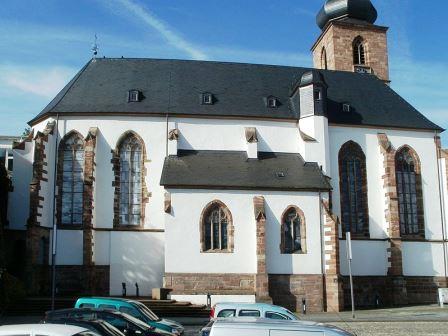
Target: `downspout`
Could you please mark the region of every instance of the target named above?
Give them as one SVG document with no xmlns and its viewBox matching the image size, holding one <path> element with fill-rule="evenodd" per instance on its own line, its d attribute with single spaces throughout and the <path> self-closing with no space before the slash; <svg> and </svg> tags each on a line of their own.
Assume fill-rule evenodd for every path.
<svg viewBox="0 0 448 336">
<path fill-rule="evenodd" d="M 56 186 L 57 166 L 58 144 L 59 128 L 58 130 L 59 122 L 59 114 L 57 114 L 56 124 L 54 129 L 56 133 L 55 139 L 54 154 L 54 166 L 53 175 L 54 173 L 53 182 L 53 204 L 52 206 L 53 214 L 52 218 L 53 224 L 52 251 L 52 288 L 51 305 L 51 309 L 54 310 L 55 306 L 56 284 L 56 263 L 57 241 L 57 222 L 55 218 L 56 216 L 55 206 L 56 204 Z"/>
<path fill-rule="evenodd" d="M 436 155 L 438 172 L 439 192 L 440 211 L 441 215 L 442 235 L 442 239 L 444 263 L 444 272 L 446 281 L 448 277 L 447 264 L 447 253 L 445 231 L 445 205 L 444 192 L 442 186 L 443 186 L 443 182 L 441 168 L 441 149 L 436 145 Z M 437 137 L 437 133 L 435 133 L 435 140 Z"/>
<path fill-rule="evenodd" d="M 319 217 L 320 225 L 321 237 L 320 241 L 321 247 L 321 263 L 322 283 L 322 298 L 324 302 L 326 302 L 326 298 L 325 267 L 325 259 L 324 240 L 325 238 L 324 233 L 323 222 L 322 215 L 323 217 L 322 208 L 322 193 L 323 192 L 319 191 Z"/>
<path fill-rule="evenodd" d="M 165 157 L 168 157 L 168 139 L 169 131 L 168 127 L 169 128 L 168 124 L 169 118 L 169 114 L 166 114 L 166 128 L 165 145 L 166 153 Z"/>
</svg>

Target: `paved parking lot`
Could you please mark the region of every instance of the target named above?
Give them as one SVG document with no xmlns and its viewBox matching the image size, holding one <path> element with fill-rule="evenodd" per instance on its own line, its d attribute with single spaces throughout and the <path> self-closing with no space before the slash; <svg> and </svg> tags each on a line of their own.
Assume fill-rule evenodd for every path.
<svg viewBox="0 0 448 336">
<path fill-rule="evenodd" d="M 381 336 L 401 336 L 442 335 L 448 335 L 448 322 L 348 322 L 347 324 L 343 323 L 332 323 L 332 324 L 350 331 L 355 332 L 357 336 L 368 336 L 372 335 Z M 200 329 L 200 327 L 192 326 L 188 326 L 186 329 L 186 336 L 197 336 Z"/>
</svg>

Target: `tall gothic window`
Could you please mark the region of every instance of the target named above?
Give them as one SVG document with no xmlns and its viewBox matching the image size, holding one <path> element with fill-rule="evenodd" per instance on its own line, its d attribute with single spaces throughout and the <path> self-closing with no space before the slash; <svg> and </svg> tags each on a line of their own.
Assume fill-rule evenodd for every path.
<svg viewBox="0 0 448 336">
<path fill-rule="evenodd" d="M 361 235 L 368 236 L 369 230 L 368 215 L 366 161 L 365 156 L 360 146 L 353 141 L 349 141 L 342 146 L 339 153 L 339 167 L 341 211 L 342 226 L 345 232 L 350 232 L 354 235 Z"/>
<path fill-rule="evenodd" d="M 77 133 L 73 132 L 63 139 L 59 148 L 60 166 L 62 169 L 62 185 L 60 197 L 61 210 L 60 219 L 60 223 L 64 225 L 83 225 L 83 203 L 84 181 L 84 142 L 81 136 Z"/>
<path fill-rule="evenodd" d="M 327 56 L 327 55 L 325 47 L 323 49 L 322 47 L 321 60 L 321 68 L 326 70 L 328 69 Z"/>
<path fill-rule="evenodd" d="M 360 37 L 358 37 L 354 40 L 353 45 L 353 54 L 354 64 L 357 65 L 364 65 L 366 64 L 366 60 L 365 47 L 364 40 Z"/>
<path fill-rule="evenodd" d="M 143 155 L 143 150 L 141 141 L 133 134 L 129 134 L 121 143 L 119 147 L 119 224 L 136 226 L 141 225 L 142 215 L 142 177 Z"/>
<path fill-rule="evenodd" d="M 227 207 L 222 202 L 214 201 L 206 207 L 202 214 L 201 223 L 201 234 L 202 252 L 210 252 L 231 251 L 233 248 L 233 231 L 231 214 Z"/>
<path fill-rule="evenodd" d="M 421 180 L 419 163 L 418 158 L 414 152 L 408 147 L 404 147 L 396 153 L 395 164 L 396 170 L 397 190 L 399 207 L 400 231 L 402 235 L 417 235 L 422 233 L 422 225 L 423 217 L 421 199 Z"/>
<path fill-rule="evenodd" d="M 281 229 L 282 233 L 281 246 L 281 252 L 284 254 L 305 253 L 306 251 L 305 219 L 302 211 L 296 207 L 291 206 L 285 212 L 282 217 L 282 222 Z"/>
</svg>

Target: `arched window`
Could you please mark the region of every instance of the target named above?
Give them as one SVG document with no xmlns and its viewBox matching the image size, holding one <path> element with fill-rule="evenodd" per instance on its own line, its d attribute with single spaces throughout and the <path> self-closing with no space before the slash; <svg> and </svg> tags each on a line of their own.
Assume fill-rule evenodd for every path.
<svg viewBox="0 0 448 336">
<path fill-rule="evenodd" d="M 411 235 L 424 235 L 422 200 L 422 190 L 420 168 L 419 159 L 415 152 L 410 148 L 406 146 L 396 152 L 395 163 L 397 186 L 397 191 L 399 207 L 400 231 L 402 236 Z"/>
<path fill-rule="evenodd" d="M 201 217 L 201 238 L 202 252 L 212 252 L 233 251 L 233 230 L 231 213 L 223 203 L 219 201 L 214 201 L 205 207 Z"/>
<path fill-rule="evenodd" d="M 342 225 L 344 232 L 350 232 L 354 235 L 368 236 L 369 234 L 367 187 L 366 160 L 365 156 L 360 146 L 353 141 L 349 141 L 342 146 L 339 152 L 339 167 L 341 214 Z"/>
<path fill-rule="evenodd" d="M 328 69 L 327 56 L 326 50 L 324 46 L 322 49 L 321 58 L 321 68 L 326 70 Z"/>
<path fill-rule="evenodd" d="M 306 231 L 305 218 L 303 213 L 298 207 L 292 206 L 286 210 L 282 216 L 281 233 L 282 233 L 281 246 L 281 251 L 283 254 L 306 253 Z"/>
<path fill-rule="evenodd" d="M 62 179 L 62 183 L 59 183 L 59 194 L 58 205 L 61 210 L 58 216 L 60 224 L 65 225 L 83 225 L 83 209 L 84 177 L 84 141 L 80 134 L 76 132 L 72 132 L 62 139 L 59 148 L 59 155 L 58 174 L 60 179 Z"/>
<path fill-rule="evenodd" d="M 353 45 L 353 54 L 354 64 L 357 65 L 364 65 L 366 64 L 366 60 L 365 45 L 364 40 L 360 37 L 358 37 L 354 40 Z"/>
<path fill-rule="evenodd" d="M 137 226 L 141 225 L 142 219 L 142 200 L 143 190 L 142 186 L 143 177 L 142 173 L 143 163 L 143 146 L 141 141 L 134 133 L 129 133 L 121 142 L 118 149 L 119 151 L 119 225 L 126 225 Z"/>
</svg>

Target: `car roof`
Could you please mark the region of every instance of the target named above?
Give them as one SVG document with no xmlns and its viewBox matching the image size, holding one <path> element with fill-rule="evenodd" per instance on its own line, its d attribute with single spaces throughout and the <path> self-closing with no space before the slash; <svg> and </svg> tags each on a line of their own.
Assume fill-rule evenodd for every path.
<svg viewBox="0 0 448 336">
<path fill-rule="evenodd" d="M 250 308 L 269 309 L 273 309 L 286 311 L 287 309 L 283 307 L 275 305 L 264 303 L 258 303 L 228 302 L 223 302 L 221 303 L 217 303 L 215 307 L 215 309 L 219 307 L 220 309 L 223 308 Z"/>
<path fill-rule="evenodd" d="M 49 314 L 56 313 L 54 314 L 61 313 L 62 313 L 74 311 L 83 311 L 100 312 L 104 312 L 111 313 L 119 315 L 123 315 L 124 313 L 121 312 L 114 309 L 95 308 L 89 307 L 85 307 L 81 308 L 70 308 L 54 310 L 47 311 L 46 313 Z"/>
<path fill-rule="evenodd" d="M 18 325 L 8 325 L 0 326 L 0 335 L 23 334 L 28 334 L 32 332 L 36 334 L 43 333 L 51 333 L 51 335 L 60 336 L 67 336 L 76 334 L 82 332 L 89 331 L 88 329 L 77 326 L 61 324 L 20 324 Z"/>
<path fill-rule="evenodd" d="M 264 318 L 250 317 L 241 317 L 239 318 L 220 318 L 216 319 L 214 323 L 212 328 L 237 328 L 242 327 L 246 328 L 249 327 L 252 329 L 259 329 L 274 328 L 277 330 L 302 330 L 306 329 L 314 331 L 318 331 L 341 330 L 341 329 L 331 325 L 322 324 L 322 323 L 308 321 L 290 320 L 276 320 Z"/>
<path fill-rule="evenodd" d="M 128 304 L 138 302 L 138 301 L 133 300 L 124 298 L 112 297 L 80 297 L 82 298 L 78 298 L 77 302 L 89 302 L 96 301 L 107 302 L 126 303 Z"/>
</svg>

